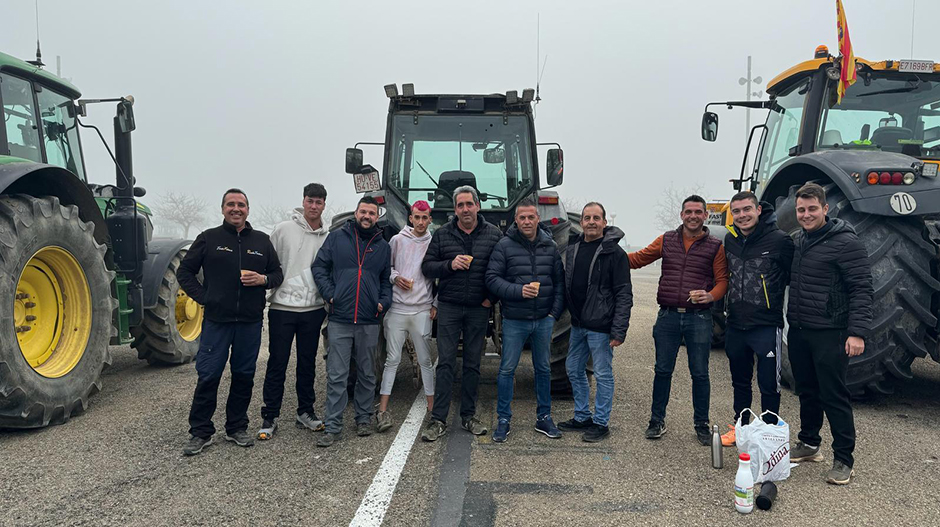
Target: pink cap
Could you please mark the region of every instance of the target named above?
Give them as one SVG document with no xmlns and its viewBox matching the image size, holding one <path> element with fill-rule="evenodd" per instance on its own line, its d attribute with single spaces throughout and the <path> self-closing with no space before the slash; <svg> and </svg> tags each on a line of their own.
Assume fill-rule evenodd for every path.
<svg viewBox="0 0 940 527">
<path fill-rule="evenodd" d="M 431 208 L 428 202 L 423 200 L 419 200 L 414 202 L 411 208 L 412 210 L 425 211 L 431 212 Z"/>
</svg>

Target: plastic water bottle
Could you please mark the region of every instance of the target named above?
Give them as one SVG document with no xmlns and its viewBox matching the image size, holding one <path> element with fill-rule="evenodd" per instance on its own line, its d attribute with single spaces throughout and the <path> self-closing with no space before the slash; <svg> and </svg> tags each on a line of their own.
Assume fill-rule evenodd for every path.
<svg viewBox="0 0 940 527">
<path fill-rule="evenodd" d="M 750 466 L 750 455 L 742 452 L 739 456 L 739 465 L 735 479 L 734 486 L 734 504 L 737 511 L 743 514 L 747 514 L 753 511 L 754 505 L 754 481 Z"/>
</svg>

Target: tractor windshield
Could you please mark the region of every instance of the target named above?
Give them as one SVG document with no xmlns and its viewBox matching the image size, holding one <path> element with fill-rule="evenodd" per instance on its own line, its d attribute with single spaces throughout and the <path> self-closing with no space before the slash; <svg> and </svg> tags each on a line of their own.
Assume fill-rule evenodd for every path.
<svg viewBox="0 0 940 527">
<path fill-rule="evenodd" d="M 464 115 L 437 115 L 416 117 L 409 115 L 394 115 L 390 140 L 390 155 L 386 186 L 408 203 L 418 200 L 428 200 L 434 208 L 453 208 L 452 193 L 458 186 L 471 185 L 479 191 L 482 209 L 507 209 L 520 199 L 534 190 L 535 178 L 528 121 L 525 116 L 510 116 L 504 121 L 504 116 Z"/>
<path fill-rule="evenodd" d="M 873 76 L 867 84 L 860 74 L 858 81 L 848 88 L 840 104 L 836 105 L 834 96 L 837 84 L 830 83 L 828 95 L 830 104 L 825 106 L 821 116 L 817 149 L 870 149 L 901 153 L 920 158 L 940 158 L 940 82 L 932 75 L 923 75 L 891 73 Z"/>
</svg>

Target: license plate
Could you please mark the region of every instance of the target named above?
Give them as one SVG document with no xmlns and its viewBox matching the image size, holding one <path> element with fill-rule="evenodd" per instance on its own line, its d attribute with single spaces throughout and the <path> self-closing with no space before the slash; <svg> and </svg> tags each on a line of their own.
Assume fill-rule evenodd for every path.
<svg viewBox="0 0 940 527">
<path fill-rule="evenodd" d="M 932 73 L 934 69 L 934 61 L 929 61 L 901 60 L 899 66 L 899 72 L 924 73 Z"/>
<path fill-rule="evenodd" d="M 381 190 L 380 183 L 379 174 L 377 171 L 374 171 L 362 174 L 354 174 L 355 193 L 362 193 Z"/>
</svg>

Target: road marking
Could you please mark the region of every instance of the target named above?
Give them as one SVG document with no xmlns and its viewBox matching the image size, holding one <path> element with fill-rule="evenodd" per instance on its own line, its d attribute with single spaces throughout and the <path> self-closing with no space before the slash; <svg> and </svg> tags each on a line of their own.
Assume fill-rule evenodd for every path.
<svg viewBox="0 0 940 527">
<path fill-rule="evenodd" d="M 421 424 L 427 411 L 427 400 L 423 390 L 419 390 L 417 397 L 375 476 L 350 524 L 351 527 L 377 527 L 381 525 L 410 452 L 420 431 Z"/>
</svg>

